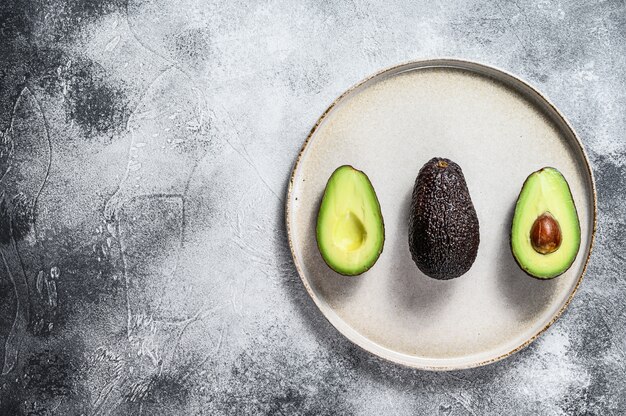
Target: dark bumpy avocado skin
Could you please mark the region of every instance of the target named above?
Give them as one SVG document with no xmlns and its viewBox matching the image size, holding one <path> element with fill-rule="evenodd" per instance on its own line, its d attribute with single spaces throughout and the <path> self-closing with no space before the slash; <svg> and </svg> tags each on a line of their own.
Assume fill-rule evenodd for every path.
<svg viewBox="0 0 626 416">
<path fill-rule="evenodd" d="M 446 280 L 459 277 L 469 270 L 476 258 L 480 239 L 478 219 L 460 166 L 450 160 L 442 158 L 433 158 L 423 166 L 417 177 L 413 191 L 409 224 L 409 246 L 414 262 L 423 273 L 435 279 Z"/>
</svg>

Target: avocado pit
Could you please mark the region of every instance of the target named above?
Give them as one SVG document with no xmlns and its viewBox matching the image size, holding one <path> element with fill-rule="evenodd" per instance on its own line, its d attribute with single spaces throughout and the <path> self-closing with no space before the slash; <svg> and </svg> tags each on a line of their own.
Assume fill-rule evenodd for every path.
<svg viewBox="0 0 626 416">
<path fill-rule="evenodd" d="M 534 250 L 542 254 L 549 254 L 555 252 L 561 246 L 562 236 L 559 224 L 553 216 L 548 212 L 544 212 L 534 222 L 530 232 L 530 239 Z"/>
</svg>

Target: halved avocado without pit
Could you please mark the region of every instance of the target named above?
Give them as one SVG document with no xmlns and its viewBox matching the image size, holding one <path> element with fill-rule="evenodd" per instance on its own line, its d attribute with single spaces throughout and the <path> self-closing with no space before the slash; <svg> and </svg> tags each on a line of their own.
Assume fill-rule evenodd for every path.
<svg viewBox="0 0 626 416">
<path fill-rule="evenodd" d="M 524 183 L 516 204 L 512 225 L 510 242 L 512 253 L 519 266 L 530 276 L 541 279 L 550 279 L 562 274 L 571 266 L 575 259 L 579 249 L 581 238 L 581 231 L 577 212 L 568 183 L 564 177 L 557 169 L 550 167 L 545 167 L 529 175 Z"/>
<path fill-rule="evenodd" d="M 383 250 L 384 240 L 384 225 L 380 205 L 374 189 L 367 175 L 351 166 L 345 165 L 336 169 L 329 179 L 324 192 L 320 206 L 317 221 L 316 232 L 318 247 L 325 262 L 335 271 L 344 275 L 358 275 L 366 271 L 374 265 Z"/>
</svg>

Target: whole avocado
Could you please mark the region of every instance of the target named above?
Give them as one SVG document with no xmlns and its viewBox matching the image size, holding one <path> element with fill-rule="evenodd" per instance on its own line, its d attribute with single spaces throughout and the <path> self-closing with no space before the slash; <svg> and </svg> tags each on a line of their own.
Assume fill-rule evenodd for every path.
<svg viewBox="0 0 626 416">
<path fill-rule="evenodd" d="M 435 279 L 446 280 L 461 276 L 469 270 L 476 258 L 480 240 L 478 220 L 463 173 L 459 165 L 449 159 L 441 158 L 433 158 L 422 167 L 417 177 L 413 191 L 409 224 L 409 246 L 414 262 L 423 273 Z"/>
</svg>

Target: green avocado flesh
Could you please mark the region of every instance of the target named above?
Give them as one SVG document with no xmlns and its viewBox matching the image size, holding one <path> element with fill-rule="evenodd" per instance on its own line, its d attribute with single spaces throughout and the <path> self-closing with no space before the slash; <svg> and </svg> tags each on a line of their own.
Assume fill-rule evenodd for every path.
<svg viewBox="0 0 626 416">
<path fill-rule="evenodd" d="M 384 225 L 379 202 L 373 187 L 367 176 L 362 172 L 350 166 L 344 165 L 335 170 L 328 181 L 321 203 L 318 216 L 316 233 L 318 246 L 324 260 L 335 271 L 344 275 L 357 275 L 364 272 L 374 265 L 383 249 L 384 239 Z"/>
<path fill-rule="evenodd" d="M 531 174 L 525 181 L 517 201 L 511 229 L 511 246 L 512 252 L 517 262 L 522 269 L 531 276 L 543 279 L 553 278 L 563 273 L 571 266 L 579 250 L 581 234 L 578 216 L 567 181 L 557 169 L 547 167 Z M 545 213 L 549 213 L 557 222 L 561 233 L 560 245 L 554 252 L 547 254 L 542 254 L 535 250 L 531 241 L 531 230 L 536 220 Z"/>
</svg>

